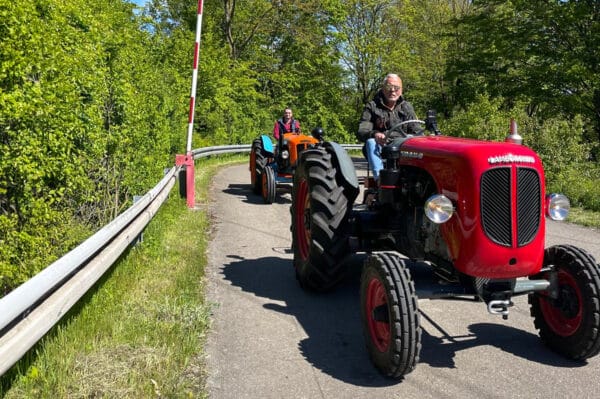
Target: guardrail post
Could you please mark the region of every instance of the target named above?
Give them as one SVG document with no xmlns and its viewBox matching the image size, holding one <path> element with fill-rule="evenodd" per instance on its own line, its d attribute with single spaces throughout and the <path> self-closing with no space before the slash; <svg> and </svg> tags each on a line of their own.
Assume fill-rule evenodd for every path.
<svg viewBox="0 0 600 399">
<path fill-rule="evenodd" d="M 141 232 L 132 243 L 133 246 L 135 246 L 140 243 L 143 242 L 143 232 Z M 133 198 L 133 202 L 134 204 L 143 198 L 143 196 L 139 195 L 134 195 Z"/>
<path fill-rule="evenodd" d="M 179 154 L 176 155 L 176 166 L 184 166 L 186 171 L 185 189 L 188 208 L 194 208 L 195 204 L 195 195 L 194 172 L 194 158 L 191 151 L 186 154 L 187 155 Z M 180 180 L 179 182 L 180 186 L 182 183 Z"/>
</svg>

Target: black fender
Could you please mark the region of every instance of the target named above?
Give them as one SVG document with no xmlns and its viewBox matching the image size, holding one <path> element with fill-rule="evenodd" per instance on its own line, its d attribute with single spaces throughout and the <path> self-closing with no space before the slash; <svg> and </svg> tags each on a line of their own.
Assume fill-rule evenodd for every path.
<svg viewBox="0 0 600 399">
<path fill-rule="evenodd" d="M 351 158 L 343 147 L 337 143 L 333 142 L 324 142 L 323 147 L 334 156 L 334 162 L 338 167 L 341 173 L 342 183 L 344 187 L 348 190 L 348 193 L 352 193 L 353 197 L 351 200 L 355 199 L 359 192 L 359 184 L 354 165 Z"/>
</svg>

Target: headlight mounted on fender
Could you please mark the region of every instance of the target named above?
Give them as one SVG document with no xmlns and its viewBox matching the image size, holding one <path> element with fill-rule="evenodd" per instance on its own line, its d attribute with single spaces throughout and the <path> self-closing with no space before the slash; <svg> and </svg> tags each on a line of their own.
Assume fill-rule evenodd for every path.
<svg viewBox="0 0 600 399">
<path fill-rule="evenodd" d="M 435 194 L 427 199 L 424 206 L 425 213 L 428 219 L 437 224 L 441 224 L 447 222 L 452 216 L 454 212 L 454 208 L 452 203 L 450 199 L 443 195 L 439 194 Z"/>
<path fill-rule="evenodd" d="M 553 193 L 546 196 L 546 212 L 547 216 L 554 220 L 558 221 L 562 221 L 566 219 L 569 213 L 570 209 L 570 201 L 565 195 Z"/>
<path fill-rule="evenodd" d="M 282 159 L 288 159 L 289 157 L 289 151 L 287 150 L 283 150 L 281 154 Z"/>
</svg>

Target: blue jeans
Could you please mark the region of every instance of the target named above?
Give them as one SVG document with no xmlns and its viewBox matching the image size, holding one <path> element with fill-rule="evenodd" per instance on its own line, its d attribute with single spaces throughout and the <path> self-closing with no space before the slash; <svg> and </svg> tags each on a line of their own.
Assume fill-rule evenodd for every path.
<svg viewBox="0 0 600 399">
<path fill-rule="evenodd" d="M 383 162 L 381 156 L 381 152 L 382 146 L 376 143 L 375 138 L 368 138 L 365 143 L 365 151 L 367 159 L 375 180 L 378 180 L 380 170 L 383 169 Z"/>
</svg>

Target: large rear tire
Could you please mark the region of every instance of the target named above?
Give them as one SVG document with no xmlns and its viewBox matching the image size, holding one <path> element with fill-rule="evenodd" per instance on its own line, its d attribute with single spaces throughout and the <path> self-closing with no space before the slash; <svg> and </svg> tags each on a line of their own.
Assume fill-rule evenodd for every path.
<svg viewBox="0 0 600 399">
<path fill-rule="evenodd" d="M 260 139 L 255 139 L 252 144 L 250 156 L 249 167 L 250 172 L 252 189 L 255 194 L 261 194 L 262 186 L 262 172 L 266 164 L 266 159 L 262 152 L 262 145 Z"/>
<path fill-rule="evenodd" d="M 349 222 L 348 217 L 356 194 L 342 186 L 338 169 L 334 164 L 331 154 L 324 148 L 308 150 L 295 171 L 292 193 L 291 218 L 292 243 L 294 255 L 294 265 L 298 281 L 303 288 L 318 291 L 326 291 L 332 289 L 343 277 L 345 268 L 341 261 L 349 254 Z"/>
<path fill-rule="evenodd" d="M 274 171 L 270 166 L 263 167 L 261 179 L 262 177 L 262 195 L 263 199 L 266 204 L 271 204 L 274 202 L 276 195 L 276 181 Z"/>
<path fill-rule="evenodd" d="M 416 291 L 407 264 L 407 260 L 394 253 L 378 253 L 369 257 L 365 262 L 360 285 L 361 312 L 367 349 L 372 361 L 382 374 L 388 377 L 400 378 L 414 370 L 419 360 L 421 344 L 421 331 Z"/>
<path fill-rule="evenodd" d="M 582 360 L 592 357 L 600 352 L 600 270 L 593 256 L 582 249 L 568 245 L 560 245 L 546 249 L 544 259 L 544 267 L 551 268 L 555 271 L 558 282 L 558 298 L 552 299 L 547 292 L 534 293 L 529 295 L 530 310 L 534 320 L 534 324 L 543 342 L 554 351 L 568 358 L 576 360 Z M 550 278 L 549 273 L 543 273 L 541 277 Z"/>
</svg>

